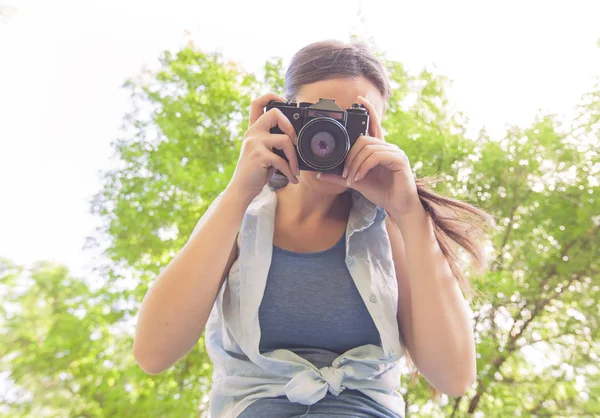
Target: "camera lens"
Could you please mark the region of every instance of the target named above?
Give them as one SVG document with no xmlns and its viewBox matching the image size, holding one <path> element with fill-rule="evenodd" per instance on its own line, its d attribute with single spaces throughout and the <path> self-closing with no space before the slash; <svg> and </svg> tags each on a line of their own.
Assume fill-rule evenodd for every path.
<svg viewBox="0 0 600 418">
<path fill-rule="evenodd" d="M 326 171 L 334 168 L 343 162 L 350 148 L 350 142 L 348 134 L 344 126 L 335 119 L 327 117 L 319 117 L 309 121 L 303 126 L 298 135 L 298 154 L 307 166 L 319 171 Z"/>
<path fill-rule="evenodd" d="M 335 139 L 333 135 L 328 132 L 322 131 L 316 133 L 311 139 L 311 151 L 316 155 L 320 157 L 325 157 L 333 152 L 335 148 Z"/>
</svg>

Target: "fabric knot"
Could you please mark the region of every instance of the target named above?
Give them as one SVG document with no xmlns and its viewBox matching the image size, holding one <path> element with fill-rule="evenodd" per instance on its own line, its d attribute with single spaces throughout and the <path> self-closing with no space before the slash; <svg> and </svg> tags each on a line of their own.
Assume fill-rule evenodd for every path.
<svg viewBox="0 0 600 418">
<path fill-rule="evenodd" d="M 310 406 L 326 396 L 327 391 L 337 396 L 346 388 L 342 383 L 345 374 L 343 370 L 339 368 L 328 366 L 317 370 L 311 369 L 303 371 L 297 374 L 285 385 L 285 391 L 286 395 L 290 401 Z"/>
<path fill-rule="evenodd" d="M 319 369 L 321 376 L 329 385 L 329 390 L 333 395 L 337 396 L 346 388 L 341 384 L 345 374 L 342 369 L 331 367 L 324 367 Z"/>
</svg>

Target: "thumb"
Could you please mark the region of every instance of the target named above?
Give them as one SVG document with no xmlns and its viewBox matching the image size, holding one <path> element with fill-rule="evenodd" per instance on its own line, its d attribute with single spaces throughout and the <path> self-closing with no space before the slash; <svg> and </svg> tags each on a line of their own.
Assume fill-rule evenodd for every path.
<svg viewBox="0 0 600 418">
<path fill-rule="evenodd" d="M 336 174 L 328 173 L 318 172 L 317 176 L 316 176 L 319 180 L 347 187 L 347 180 L 340 175 Z"/>
</svg>

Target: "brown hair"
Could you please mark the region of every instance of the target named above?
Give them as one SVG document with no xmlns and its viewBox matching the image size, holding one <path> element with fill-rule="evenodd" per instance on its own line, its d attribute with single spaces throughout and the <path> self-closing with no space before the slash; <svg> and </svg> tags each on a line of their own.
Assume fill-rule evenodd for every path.
<svg viewBox="0 0 600 418">
<path fill-rule="evenodd" d="M 464 293 L 470 298 L 475 293 L 485 298 L 482 293 L 474 289 L 459 267 L 459 257 L 456 250 L 459 245 L 471 256 L 471 263 L 477 273 L 482 273 L 486 265 L 483 239 L 488 231 L 487 227 L 494 226 L 494 218 L 482 210 L 470 204 L 437 194 L 426 186 L 444 179 L 440 177 L 415 178 L 419 198 L 425 210 L 431 218 L 435 236 L 442 252 L 446 258 L 451 269 Z M 381 62 L 364 42 L 354 41 L 347 43 L 335 40 L 327 40 L 309 44 L 298 51 L 293 57 L 285 75 L 285 90 L 284 97 L 289 101 L 294 100 L 303 86 L 323 80 L 335 78 L 352 78 L 363 77 L 370 81 L 378 88 L 386 105 L 392 93 L 386 70 Z M 407 350 L 407 363 L 412 375 L 410 383 L 414 383 L 419 373 Z M 287 184 L 287 177 L 282 175 L 277 178 L 273 178 L 270 183 L 276 187 L 276 183 Z M 430 386 L 430 396 L 435 399 L 439 399 L 441 392 Z"/>
</svg>

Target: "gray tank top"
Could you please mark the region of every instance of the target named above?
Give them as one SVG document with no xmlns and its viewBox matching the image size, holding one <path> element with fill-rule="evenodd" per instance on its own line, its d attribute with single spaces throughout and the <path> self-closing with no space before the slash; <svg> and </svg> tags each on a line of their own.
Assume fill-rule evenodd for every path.
<svg viewBox="0 0 600 418">
<path fill-rule="evenodd" d="M 331 365 L 334 359 L 349 349 L 366 344 L 381 345 L 380 335 L 357 289 L 345 263 L 345 233 L 333 247 L 321 252 L 299 253 L 273 246 L 272 260 L 262 301 L 259 310 L 259 321 L 261 333 L 259 348 L 261 353 L 282 348 L 289 349 L 312 363 L 319 368 Z M 363 417 L 400 418 L 390 411 L 358 390 L 346 389 L 336 396 L 328 392 L 324 398 L 310 406 L 291 402 L 284 396 L 259 399 L 247 407 L 239 416 L 245 418 L 270 418 L 310 416 L 315 417 Z"/>
</svg>

